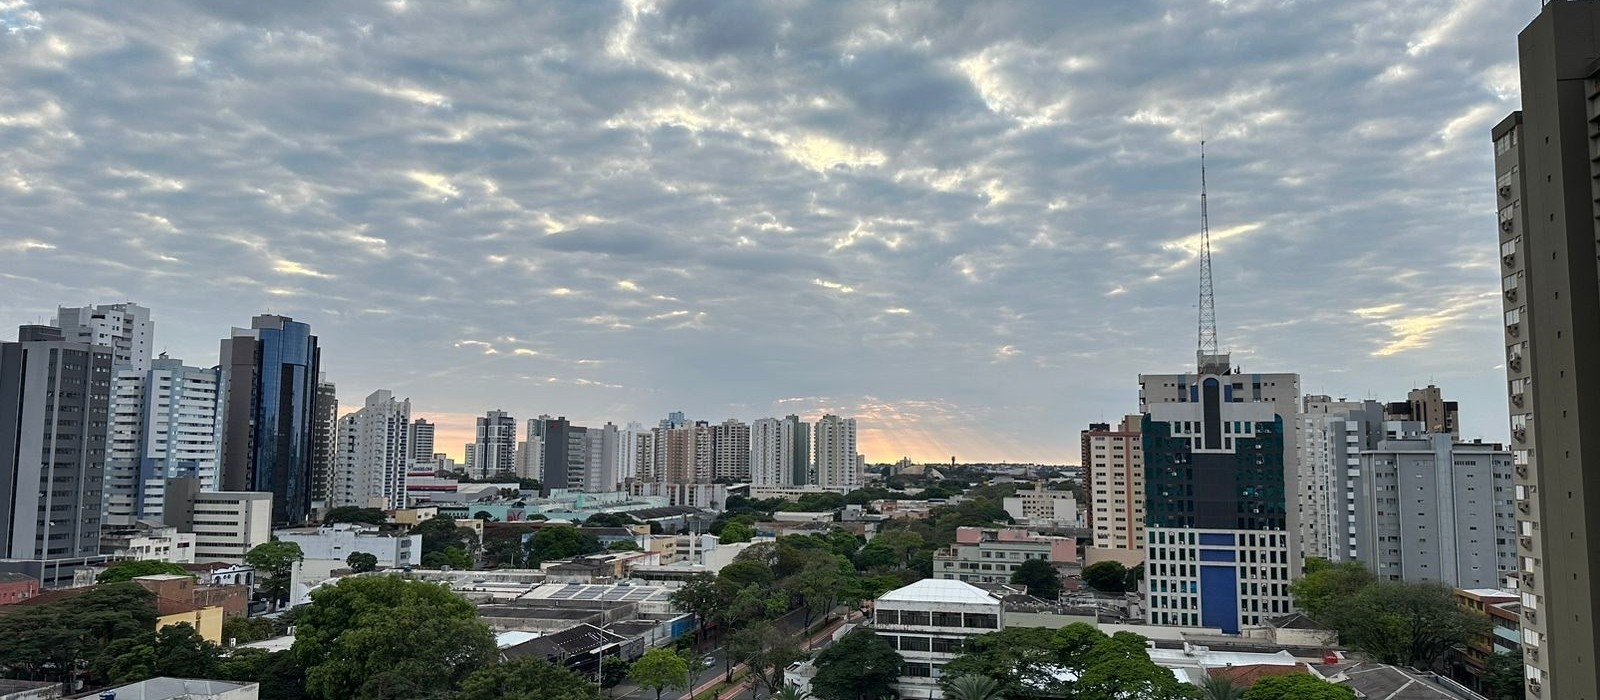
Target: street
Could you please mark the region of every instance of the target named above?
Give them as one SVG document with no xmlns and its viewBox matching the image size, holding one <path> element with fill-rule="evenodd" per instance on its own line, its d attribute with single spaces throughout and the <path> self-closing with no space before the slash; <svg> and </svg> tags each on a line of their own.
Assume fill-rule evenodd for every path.
<svg viewBox="0 0 1600 700">
<path fill-rule="evenodd" d="M 723 664 L 726 652 L 725 648 L 719 648 L 701 655 L 714 657 L 715 663 L 696 674 L 692 687 L 695 692 L 704 693 L 724 678 L 725 672 Z M 858 610 L 834 621 L 808 637 L 806 647 L 814 654 L 826 648 L 834 631 L 847 622 L 857 622 L 862 617 Z M 654 691 L 625 682 L 607 692 L 607 697 L 635 700 L 654 700 Z M 748 680 L 725 692 L 719 700 L 752 700 L 755 692 Z M 680 689 L 667 689 L 662 692 L 661 700 L 684 700 L 693 697 L 693 693 Z M 734 665 L 734 672 L 738 671 L 742 666 Z"/>
</svg>

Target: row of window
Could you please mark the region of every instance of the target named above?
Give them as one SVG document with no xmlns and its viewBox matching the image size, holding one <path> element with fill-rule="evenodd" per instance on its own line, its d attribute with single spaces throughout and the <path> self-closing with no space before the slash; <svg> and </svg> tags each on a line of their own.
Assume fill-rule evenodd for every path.
<svg viewBox="0 0 1600 700">
<path fill-rule="evenodd" d="M 976 629 L 998 629 L 998 614 L 974 613 L 940 612 L 905 610 L 880 609 L 875 612 L 877 625 L 960 627 Z"/>
</svg>

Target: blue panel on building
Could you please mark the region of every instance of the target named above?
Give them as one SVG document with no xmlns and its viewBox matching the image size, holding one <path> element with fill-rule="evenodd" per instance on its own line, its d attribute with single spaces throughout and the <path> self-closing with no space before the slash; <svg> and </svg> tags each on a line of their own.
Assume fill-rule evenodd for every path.
<svg viewBox="0 0 1600 700">
<path fill-rule="evenodd" d="M 1199 551 L 1200 557 L 1200 561 L 1211 562 L 1236 562 L 1234 550 L 1215 550 L 1203 549 Z"/>
<path fill-rule="evenodd" d="M 1201 565 L 1200 572 L 1201 625 L 1209 627 L 1215 627 L 1228 634 L 1237 634 L 1239 629 L 1238 593 L 1237 570 L 1232 566 L 1213 566 Z"/>
<path fill-rule="evenodd" d="M 1234 534 L 1229 533 L 1199 533 L 1199 544 L 1203 546 L 1221 546 L 1230 547 L 1235 544 Z"/>
</svg>

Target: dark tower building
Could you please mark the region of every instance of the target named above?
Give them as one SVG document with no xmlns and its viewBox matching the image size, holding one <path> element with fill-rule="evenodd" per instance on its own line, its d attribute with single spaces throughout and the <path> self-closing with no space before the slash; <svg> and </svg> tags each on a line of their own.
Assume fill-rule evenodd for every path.
<svg viewBox="0 0 1600 700">
<path fill-rule="evenodd" d="M 234 328 L 231 336 L 221 342 L 222 385 L 220 403 L 224 412 L 222 442 L 222 486 L 227 491 L 257 491 L 273 493 L 273 522 L 281 525 L 305 522 L 311 515 L 320 349 L 309 325 L 284 316 L 262 315 L 254 318 L 250 329 Z"/>
</svg>

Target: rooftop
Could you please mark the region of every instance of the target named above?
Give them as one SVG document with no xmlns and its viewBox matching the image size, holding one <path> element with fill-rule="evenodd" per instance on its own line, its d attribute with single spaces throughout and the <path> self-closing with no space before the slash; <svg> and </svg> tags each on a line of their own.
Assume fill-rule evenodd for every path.
<svg viewBox="0 0 1600 700">
<path fill-rule="evenodd" d="M 887 593 L 878 598 L 878 602 L 955 603 L 999 606 L 1000 602 L 980 588 L 958 580 L 932 579 L 924 579 Z"/>
<path fill-rule="evenodd" d="M 231 683 L 223 681 L 159 677 L 137 683 L 112 689 L 117 700 L 204 700 L 226 692 L 238 690 L 254 684 Z"/>
<path fill-rule="evenodd" d="M 508 659 L 514 659 L 530 657 L 539 658 L 564 658 L 583 653 L 587 653 L 615 643 L 627 641 L 624 637 L 587 624 L 581 624 L 562 631 L 541 637 L 504 649 L 503 654 Z"/>
<path fill-rule="evenodd" d="M 1321 669 L 1322 674 L 1330 680 L 1350 688 L 1367 697 L 1385 700 L 1485 700 L 1481 696 L 1453 682 L 1433 674 L 1384 664 L 1362 662 L 1327 666 Z"/>
</svg>

